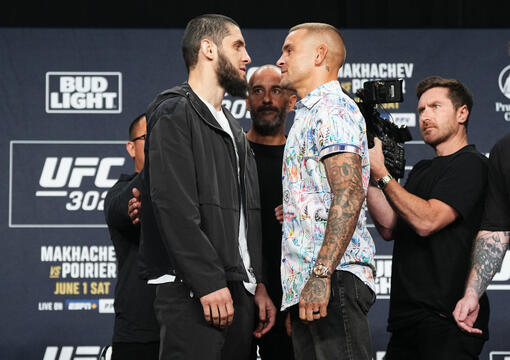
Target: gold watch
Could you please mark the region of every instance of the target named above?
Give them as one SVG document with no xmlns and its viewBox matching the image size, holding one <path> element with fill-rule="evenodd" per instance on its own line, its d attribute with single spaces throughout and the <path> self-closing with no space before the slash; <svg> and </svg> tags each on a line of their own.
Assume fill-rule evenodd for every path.
<svg viewBox="0 0 510 360">
<path fill-rule="evenodd" d="M 330 278 L 331 276 L 330 272 L 328 267 L 321 263 L 316 263 L 312 271 L 312 276 L 320 278 Z"/>
<path fill-rule="evenodd" d="M 387 175 L 381 178 L 376 180 L 377 187 L 382 190 L 386 187 L 386 185 L 390 182 L 393 177 L 392 175 L 388 173 Z"/>
</svg>

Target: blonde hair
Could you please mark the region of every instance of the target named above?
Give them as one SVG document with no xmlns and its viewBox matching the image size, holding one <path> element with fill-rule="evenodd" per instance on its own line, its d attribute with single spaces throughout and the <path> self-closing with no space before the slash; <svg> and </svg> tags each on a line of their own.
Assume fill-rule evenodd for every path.
<svg viewBox="0 0 510 360">
<path fill-rule="evenodd" d="M 332 50 L 333 54 L 339 57 L 339 59 L 330 59 L 337 64 L 339 69 L 343 65 L 346 55 L 346 50 L 344 40 L 337 28 L 329 24 L 323 23 L 309 22 L 311 23 L 303 23 L 292 27 L 289 31 L 289 33 L 299 30 L 307 30 L 310 34 L 322 36 L 325 38 L 327 46 Z"/>
</svg>

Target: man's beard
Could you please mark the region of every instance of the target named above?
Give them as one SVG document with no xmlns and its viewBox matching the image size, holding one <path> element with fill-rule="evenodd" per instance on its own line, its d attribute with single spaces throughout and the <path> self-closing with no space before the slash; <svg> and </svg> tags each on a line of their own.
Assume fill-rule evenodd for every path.
<svg viewBox="0 0 510 360">
<path fill-rule="evenodd" d="M 233 66 L 223 53 L 219 52 L 218 65 L 216 71 L 218 79 L 220 86 L 224 88 L 226 92 L 235 97 L 239 97 L 246 98 L 248 89 L 248 84 L 246 80 L 239 75 L 239 71 Z"/>
<path fill-rule="evenodd" d="M 271 110 L 278 111 L 278 108 L 271 106 L 261 106 L 254 111 L 251 111 L 252 125 L 253 129 L 259 134 L 263 136 L 272 136 L 278 134 L 285 122 L 286 116 L 287 116 L 286 111 L 287 103 L 282 108 L 278 113 L 276 117 L 273 121 L 268 121 L 263 119 L 260 113 L 265 110 Z"/>
</svg>

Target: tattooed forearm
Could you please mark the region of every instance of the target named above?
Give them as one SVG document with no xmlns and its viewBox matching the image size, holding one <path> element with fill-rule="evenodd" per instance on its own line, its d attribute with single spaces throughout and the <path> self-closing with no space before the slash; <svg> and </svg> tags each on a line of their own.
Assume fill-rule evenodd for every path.
<svg viewBox="0 0 510 360">
<path fill-rule="evenodd" d="M 510 231 L 502 232 L 481 231 L 476 239 L 472 257 L 472 272 L 468 286 L 470 288 L 474 290 L 478 296 L 481 296 L 496 273 L 500 268 L 508 246 L 510 235 Z"/>
<path fill-rule="evenodd" d="M 324 161 L 329 183 L 334 196 L 330 209 L 323 244 L 319 253 L 317 261 L 333 269 L 335 268 L 343 255 L 351 239 L 355 229 L 363 202 L 365 197 L 362 183 L 361 170 L 361 159 L 358 155 L 347 153 L 343 153 L 332 156 Z"/>
</svg>

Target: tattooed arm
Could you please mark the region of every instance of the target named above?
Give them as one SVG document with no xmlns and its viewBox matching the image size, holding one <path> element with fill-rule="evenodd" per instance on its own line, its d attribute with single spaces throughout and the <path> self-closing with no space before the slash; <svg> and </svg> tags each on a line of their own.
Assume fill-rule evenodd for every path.
<svg viewBox="0 0 510 360">
<path fill-rule="evenodd" d="M 453 315 L 459 327 L 464 330 L 471 333 L 483 333 L 480 329 L 473 328 L 474 323 L 477 319 L 479 308 L 478 300 L 487 288 L 489 283 L 501 266 L 504 257 L 508 248 L 510 236 L 510 231 L 501 231 L 497 232 L 487 231 L 480 231 L 476 239 L 472 257 L 472 265 L 464 296 L 456 305 Z"/>
<path fill-rule="evenodd" d="M 331 204 L 323 243 L 318 255 L 317 262 L 326 266 L 331 274 L 339 263 L 353 235 L 364 199 L 364 192 L 362 182 L 361 157 L 352 153 L 338 153 L 323 159 L 329 184 L 334 197 Z M 301 319 L 311 321 L 327 316 L 327 309 L 330 293 L 330 278 L 320 278 L 312 276 L 305 285 L 301 294 L 299 304 L 299 315 Z"/>
</svg>

